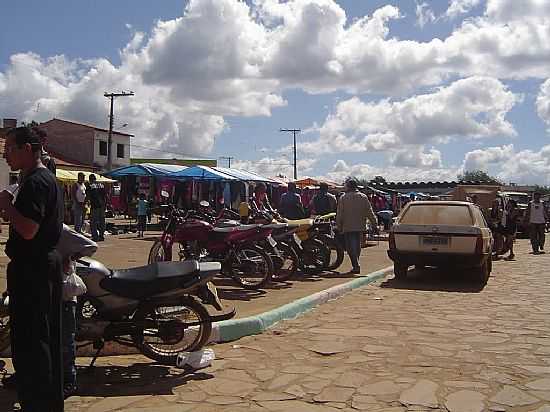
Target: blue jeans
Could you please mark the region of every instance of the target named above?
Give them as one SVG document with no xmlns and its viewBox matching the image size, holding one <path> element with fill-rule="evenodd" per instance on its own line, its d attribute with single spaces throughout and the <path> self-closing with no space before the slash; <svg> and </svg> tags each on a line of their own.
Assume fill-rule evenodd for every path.
<svg viewBox="0 0 550 412">
<path fill-rule="evenodd" d="M 76 328 L 76 302 L 64 302 L 62 310 L 62 337 L 63 369 L 63 374 L 64 386 L 66 387 L 70 385 L 76 386 L 76 368 L 75 364 L 76 352 L 76 344 L 75 340 Z"/>
<path fill-rule="evenodd" d="M 361 251 L 361 240 L 362 232 L 356 231 L 358 232 L 348 232 L 344 233 L 344 238 L 346 250 L 350 258 L 352 265 L 353 269 L 359 269 L 360 265 L 359 264 L 359 258 Z"/>
<path fill-rule="evenodd" d="M 74 228 L 76 232 L 81 233 L 81 231 L 84 219 L 84 205 L 80 203 L 75 202 L 73 204 L 74 224 Z"/>
<path fill-rule="evenodd" d="M 91 229 L 92 239 L 95 241 L 99 239 L 103 239 L 105 230 L 105 208 L 92 208 L 91 211 Z"/>
</svg>

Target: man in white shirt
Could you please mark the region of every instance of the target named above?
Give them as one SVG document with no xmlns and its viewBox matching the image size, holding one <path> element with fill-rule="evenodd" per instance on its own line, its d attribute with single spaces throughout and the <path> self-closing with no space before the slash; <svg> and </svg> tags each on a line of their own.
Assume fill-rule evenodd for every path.
<svg viewBox="0 0 550 412">
<path fill-rule="evenodd" d="M 84 210 L 86 195 L 86 186 L 84 182 L 85 178 L 84 173 L 80 172 L 78 175 L 78 181 L 73 185 L 72 192 L 73 209 L 74 217 L 74 228 L 76 232 L 81 233 L 83 223 L 84 219 Z"/>
<path fill-rule="evenodd" d="M 531 241 L 533 252 L 533 254 L 540 254 L 544 253 L 545 233 L 545 227 L 548 217 L 544 205 L 541 200 L 541 194 L 537 192 L 533 194 L 533 199 L 529 204 L 525 213 L 525 223 L 527 223 L 529 227 Z"/>
</svg>

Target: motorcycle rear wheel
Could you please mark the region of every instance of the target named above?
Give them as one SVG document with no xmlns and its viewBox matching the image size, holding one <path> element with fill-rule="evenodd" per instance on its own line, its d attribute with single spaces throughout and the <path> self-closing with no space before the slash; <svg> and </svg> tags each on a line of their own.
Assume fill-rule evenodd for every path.
<svg viewBox="0 0 550 412">
<path fill-rule="evenodd" d="M 4 316 L 2 316 L 4 315 L 0 316 L 0 353 L 6 350 L 10 347 L 11 343 L 10 336 L 10 330 L 9 317 L 8 315 Z"/>
<path fill-rule="evenodd" d="M 303 273 L 310 274 L 319 274 L 330 264 L 330 250 L 324 243 L 317 239 L 308 239 L 302 242 L 302 247 L 303 249 L 301 257 L 301 264 L 300 268 Z"/>
<path fill-rule="evenodd" d="M 237 248 L 233 253 L 228 262 L 224 264 L 228 268 L 223 271 L 236 281 L 242 288 L 250 290 L 256 290 L 265 286 L 271 281 L 274 271 L 273 262 L 268 253 L 260 247 L 252 246 L 243 246 Z"/>
<path fill-rule="evenodd" d="M 328 266 L 325 269 L 329 271 L 334 271 L 338 269 L 343 262 L 344 258 L 344 248 L 342 244 L 335 238 L 327 235 L 323 235 L 320 239 L 330 250 L 330 258 Z"/>
<path fill-rule="evenodd" d="M 173 335 L 168 337 L 162 336 L 166 331 L 162 327 L 145 329 L 138 335 L 132 336 L 134 343 L 144 355 L 160 363 L 171 365 L 175 365 L 179 353 L 185 351 L 190 352 L 199 350 L 208 343 L 212 328 L 211 318 L 204 306 L 191 297 L 174 306 L 159 305 L 138 309 L 133 319 L 139 321 L 154 321 L 162 320 L 167 321 L 174 320 L 173 324 L 178 330 L 173 330 Z M 186 324 L 193 324 L 187 327 Z"/>
<path fill-rule="evenodd" d="M 293 248 L 286 244 L 281 242 L 277 243 L 277 249 L 279 250 L 281 257 L 281 265 L 277 265 L 274 269 L 273 275 L 272 277 L 274 281 L 278 281 L 282 282 L 291 279 L 295 275 L 298 269 L 299 265 L 299 258 Z"/>
</svg>

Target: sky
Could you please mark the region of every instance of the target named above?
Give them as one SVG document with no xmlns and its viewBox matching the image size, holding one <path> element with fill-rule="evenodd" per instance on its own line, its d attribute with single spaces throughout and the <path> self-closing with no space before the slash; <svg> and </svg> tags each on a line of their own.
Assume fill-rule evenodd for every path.
<svg viewBox="0 0 550 412">
<path fill-rule="evenodd" d="M 4 4 L 0 42 L 0 117 L 13 117 L 23 121 L 44 121 L 55 117 L 108 127 L 108 102 L 103 92 L 133 90 L 136 96 L 115 100 L 115 126 L 133 134 L 132 157 L 170 158 L 180 156 L 233 157 L 232 166 L 271 176 L 280 174 L 292 177 L 292 134 L 279 132 L 280 128 L 302 129 L 298 136 L 298 175 L 340 181 L 349 176 L 369 179 L 379 175 L 394 181 L 424 181 L 453 180 L 466 170 L 484 170 L 506 182 L 550 185 L 550 0 L 210 0 L 97 0 L 93 2 L 21 0 Z"/>
</svg>

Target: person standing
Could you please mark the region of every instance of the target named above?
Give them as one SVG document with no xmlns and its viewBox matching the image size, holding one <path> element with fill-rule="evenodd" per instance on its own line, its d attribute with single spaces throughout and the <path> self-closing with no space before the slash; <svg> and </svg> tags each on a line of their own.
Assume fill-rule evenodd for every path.
<svg viewBox="0 0 550 412">
<path fill-rule="evenodd" d="M 137 228 L 138 232 L 137 237 L 143 237 L 146 229 L 147 221 L 147 216 L 149 204 L 144 193 L 140 193 L 137 208 Z"/>
<path fill-rule="evenodd" d="M 519 214 L 516 201 L 512 199 L 509 199 L 506 204 L 503 213 L 501 225 L 503 229 L 503 233 L 505 237 L 505 247 L 509 252 L 509 256 L 504 260 L 514 260 L 515 256 L 513 249 L 515 239 L 517 231 L 517 221 Z"/>
<path fill-rule="evenodd" d="M 81 233 L 84 219 L 84 215 L 86 195 L 85 174 L 79 171 L 77 182 L 73 185 L 71 193 L 72 197 L 74 220 L 74 228 L 76 232 Z"/>
<path fill-rule="evenodd" d="M 346 193 L 339 199 L 336 218 L 336 223 L 338 231 L 344 235 L 346 249 L 352 264 L 351 274 L 360 274 L 360 269 L 359 258 L 361 251 L 361 241 L 363 233 L 366 231 L 366 224 L 367 218 L 371 223 L 377 232 L 377 220 L 367 196 L 359 191 L 357 181 L 353 179 L 348 179 L 345 184 Z"/>
<path fill-rule="evenodd" d="M 63 194 L 53 174 L 41 163 L 41 135 L 33 128 L 19 127 L 7 131 L 4 156 L 12 171 L 20 170 L 22 176 L 17 197 L 12 204 L 13 198 L 5 191 L 0 194 L 0 215 L 10 223 L 10 232 L 5 251 L 10 260 L 7 269 L 11 334 L 11 346 L 13 363 L 17 377 L 15 381 L 21 408 L 27 412 L 55 412 L 63 410 L 63 388 L 61 342 L 61 291 L 62 273 L 61 258 L 56 249 L 62 229 L 64 211 Z"/>
<path fill-rule="evenodd" d="M 91 211 L 91 216 L 90 220 L 91 224 L 92 240 L 95 241 L 104 241 L 105 223 L 105 210 L 106 196 L 104 184 L 97 181 L 95 174 L 90 174 L 89 179 L 89 185 L 87 191 L 87 197 L 90 203 Z"/>
<path fill-rule="evenodd" d="M 319 186 L 319 191 L 312 199 L 309 205 L 309 208 L 312 214 L 323 216 L 336 211 L 337 204 L 337 200 L 335 196 L 328 192 L 328 184 L 322 181 Z"/>
<path fill-rule="evenodd" d="M 297 192 L 296 184 L 291 181 L 288 185 L 288 189 L 287 193 L 283 194 L 281 198 L 279 209 L 280 212 L 283 217 L 293 220 L 302 219 L 305 217 L 305 213 L 301 198 Z"/>
<path fill-rule="evenodd" d="M 545 235 L 545 229 L 546 223 L 549 219 L 541 199 L 541 195 L 539 192 L 535 192 L 533 196 L 533 200 L 529 203 L 525 213 L 525 222 L 529 228 L 531 242 L 533 254 L 540 254 L 544 253 Z"/>
</svg>

